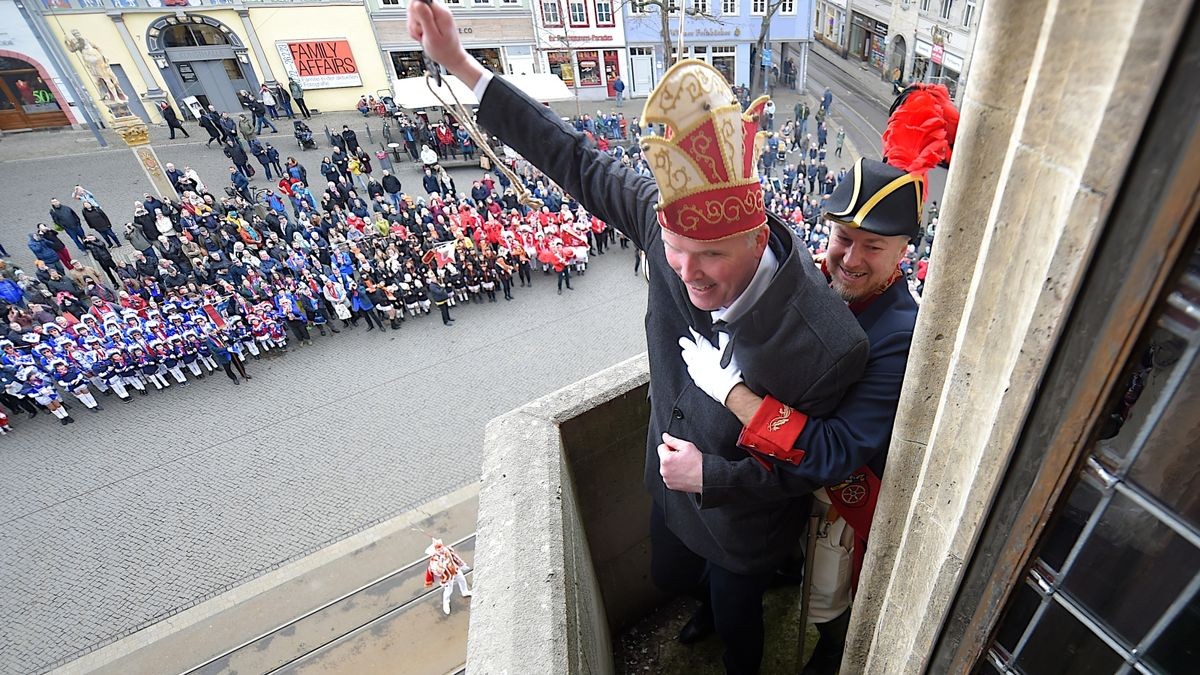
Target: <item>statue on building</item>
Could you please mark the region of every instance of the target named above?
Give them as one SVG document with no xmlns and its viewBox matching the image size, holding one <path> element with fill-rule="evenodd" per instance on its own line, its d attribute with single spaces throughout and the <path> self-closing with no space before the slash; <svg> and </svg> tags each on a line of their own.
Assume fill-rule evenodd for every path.
<svg viewBox="0 0 1200 675">
<path fill-rule="evenodd" d="M 79 29 L 72 29 L 71 36 L 66 39 L 65 44 L 68 50 L 78 54 L 83 61 L 102 99 L 111 110 L 118 116 L 117 108 L 125 108 L 124 114 L 128 114 L 126 105 L 128 98 L 121 88 L 116 75 L 106 57 L 97 49 L 95 45 L 81 35 Z"/>
</svg>

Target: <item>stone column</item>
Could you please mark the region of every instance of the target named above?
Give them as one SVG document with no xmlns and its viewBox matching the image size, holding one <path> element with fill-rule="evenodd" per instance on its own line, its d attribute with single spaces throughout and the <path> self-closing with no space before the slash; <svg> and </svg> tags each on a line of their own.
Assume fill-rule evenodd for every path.
<svg viewBox="0 0 1200 675">
<path fill-rule="evenodd" d="M 923 673 L 1015 446 L 1110 209 L 1190 4 L 1168 0 L 1072 2 L 1044 0 L 993 0 L 984 6 L 971 79 L 963 96 L 962 115 L 925 297 L 913 342 L 910 361 L 841 673 Z"/>
<path fill-rule="evenodd" d="M 238 14 L 246 31 L 254 56 L 255 63 L 263 78 L 263 82 L 269 87 L 273 87 L 277 84 L 255 29 L 249 18 L 249 11 L 243 8 L 238 10 Z M 252 93 L 257 95 L 257 91 Z"/>
<path fill-rule="evenodd" d="M 175 188 L 167 177 L 154 149 L 149 142 L 148 127 L 135 116 L 116 119 L 112 126 L 130 148 L 134 155 L 145 176 L 154 187 L 155 194 L 162 195 L 174 196 Z"/>
<path fill-rule="evenodd" d="M 159 86 L 157 80 L 145 61 L 141 51 L 129 31 L 122 15 L 118 12 L 111 12 L 107 15 L 113 22 L 140 75 L 146 84 L 147 90 L 144 98 L 152 100 L 165 100 L 167 95 Z"/>
</svg>

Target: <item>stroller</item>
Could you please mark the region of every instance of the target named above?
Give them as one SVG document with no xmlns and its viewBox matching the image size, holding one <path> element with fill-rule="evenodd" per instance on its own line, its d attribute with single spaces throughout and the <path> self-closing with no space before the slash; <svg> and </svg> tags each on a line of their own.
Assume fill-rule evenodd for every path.
<svg viewBox="0 0 1200 675">
<path fill-rule="evenodd" d="M 301 120 L 296 120 L 293 122 L 294 130 L 294 135 L 301 150 L 313 149 L 317 149 L 317 144 L 313 137 L 313 133 L 309 127 Z"/>
</svg>

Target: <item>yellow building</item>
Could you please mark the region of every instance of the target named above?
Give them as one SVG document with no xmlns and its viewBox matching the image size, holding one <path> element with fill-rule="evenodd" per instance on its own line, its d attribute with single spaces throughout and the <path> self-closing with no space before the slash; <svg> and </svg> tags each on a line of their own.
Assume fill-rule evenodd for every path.
<svg viewBox="0 0 1200 675">
<path fill-rule="evenodd" d="M 168 99 L 184 117 L 193 107 L 212 105 L 221 111 L 240 112 L 239 89 L 258 93 L 262 84 L 287 86 L 289 76 L 296 77 L 304 88 L 304 101 L 311 110 L 352 110 L 360 96 L 385 90 L 390 84 L 369 17 L 361 1 L 195 0 L 46 0 L 28 4 L 50 35 L 56 36 L 69 64 L 78 72 L 98 108 L 104 109 L 103 101 L 115 96 L 127 99 L 132 113 L 152 122 L 162 121 L 155 104 Z M 110 76 L 96 78 L 97 69 Z"/>
</svg>

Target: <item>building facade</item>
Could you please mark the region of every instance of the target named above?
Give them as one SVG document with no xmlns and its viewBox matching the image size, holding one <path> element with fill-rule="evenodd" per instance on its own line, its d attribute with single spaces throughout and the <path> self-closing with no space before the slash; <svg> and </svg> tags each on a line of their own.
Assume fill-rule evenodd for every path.
<svg viewBox="0 0 1200 675">
<path fill-rule="evenodd" d="M 0 4 L 0 130 L 7 131 L 77 125 L 81 120 L 69 83 L 65 82 L 52 56 L 26 19 L 21 7 L 13 0 L 2 0 Z"/>
<path fill-rule="evenodd" d="M 535 52 L 535 40 L 529 0 L 450 0 L 445 3 L 453 12 L 461 41 L 469 53 L 494 72 L 512 74 L 531 74 L 537 71 Z M 407 28 L 407 10 L 410 0 L 367 0 L 367 6 L 389 77 L 397 80 L 424 75 L 422 46 L 409 36 Z"/>
<path fill-rule="evenodd" d="M 535 31 L 537 38 L 537 61 L 542 71 L 556 74 L 583 100 L 603 100 L 615 96 L 614 83 L 618 76 L 626 82 L 628 95 L 628 57 L 625 48 L 625 21 L 619 8 L 620 0 L 534 0 L 536 7 L 533 12 Z"/>
<path fill-rule="evenodd" d="M 683 57 L 700 59 L 715 66 L 732 85 L 749 85 L 751 81 L 751 66 L 754 48 L 762 32 L 764 18 L 770 15 L 765 42 L 773 48 L 764 53 L 762 63 L 768 67 L 778 67 L 789 58 L 801 73 L 808 43 L 812 38 L 812 3 L 795 0 L 684 0 L 687 12 L 683 17 Z M 665 69 L 665 53 L 658 5 L 641 5 L 633 2 L 623 4 L 629 59 L 632 96 L 647 96 Z M 677 10 L 668 16 L 672 55 L 678 55 L 680 15 Z M 778 3 L 779 7 L 771 16 L 770 11 Z"/>
<path fill-rule="evenodd" d="M 887 43 L 892 30 L 890 26 L 893 3 L 876 0 L 849 2 L 845 28 L 846 42 L 842 47 L 842 53 L 849 59 L 860 62 L 882 77 L 890 79 L 887 55 Z"/>
<path fill-rule="evenodd" d="M 816 0 L 814 4 L 814 39 L 835 50 L 840 53 L 846 46 L 848 21 L 846 11 L 846 0 Z"/>
<path fill-rule="evenodd" d="M 236 94 L 242 89 L 257 93 L 261 84 L 287 83 L 289 76 L 296 77 L 306 89 L 305 100 L 310 109 L 352 109 L 361 95 L 385 90 L 389 83 L 368 15 L 360 1 L 340 0 L 43 0 L 27 4 L 33 17 L 69 52 L 67 60 L 96 102 L 115 96 L 128 100 L 130 112 L 149 122 L 162 121 L 155 104 L 168 99 L 186 117 L 198 106 L 214 105 L 218 110 L 233 112 L 242 110 Z M 100 92 L 95 81 L 105 82 Z"/>
<path fill-rule="evenodd" d="M 956 100 L 966 81 L 978 30 L 978 24 L 982 11 L 983 0 L 907 0 L 894 3 L 890 21 L 895 29 L 889 44 L 889 69 L 901 71 L 905 82 L 928 82 L 945 84 Z"/>
</svg>

